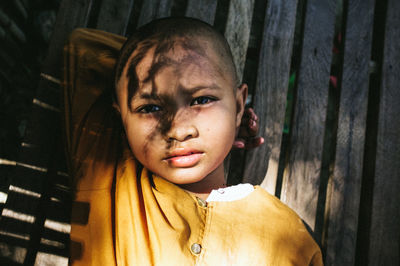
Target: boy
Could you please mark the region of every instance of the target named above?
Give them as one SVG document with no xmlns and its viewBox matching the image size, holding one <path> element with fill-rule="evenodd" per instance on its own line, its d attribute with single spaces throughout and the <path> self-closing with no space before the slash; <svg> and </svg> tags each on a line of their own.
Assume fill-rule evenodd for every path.
<svg viewBox="0 0 400 266">
<path fill-rule="evenodd" d="M 225 185 L 223 161 L 231 148 L 242 119 L 247 91 L 246 84 L 239 85 L 231 54 L 226 40 L 209 25 L 194 19 L 182 18 L 156 20 L 138 29 L 122 47 L 115 69 L 115 90 L 104 92 L 108 88 L 115 57 L 123 38 L 96 31 L 81 30 L 74 33 L 66 49 L 66 113 L 67 145 L 76 191 L 72 215 L 71 248 L 71 263 L 79 265 L 322 265 L 321 253 L 297 215 L 277 199 L 260 188 L 246 184 L 230 187 Z M 86 220 L 83 210 L 84 205 L 89 213 Z M 111 92 L 115 99 L 112 104 Z"/>
</svg>

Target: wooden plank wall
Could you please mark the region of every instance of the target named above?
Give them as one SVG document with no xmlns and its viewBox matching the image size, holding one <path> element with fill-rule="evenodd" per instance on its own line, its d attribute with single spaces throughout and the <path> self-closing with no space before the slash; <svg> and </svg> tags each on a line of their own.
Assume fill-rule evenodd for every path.
<svg viewBox="0 0 400 266">
<path fill-rule="evenodd" d="M 201 0 L 102 0 L 63 0 L 48 55 L 42 70 L 42 78 L 32 105 L 32 114 L 29 126 L 9 188 L 8 196 L 0 219 L 0 265 L 66 265 L 68 253 L 69 185 L 62 152 L 59 110 L 63 107 L 59 103 L 63 45 L 70 31 L 77 27 L 92 27 L 124 35 L 153 19 L 172 15 L 196 17 L 212 24 L 225 35 L 231 45 L 239 77 L 250 85 L 250 104 L 259 116 L 260 133 L 266 140 L 266 144 L 256 150 L 233 152 L 229 174 L 230 183 L 247 182 L 259 184 L 294 209 L 299 214 L 321 245 L 327 265 L 399 265 L 400 247 L 400 193 L 400 124 L 397 115 L 400 111 L 399 73 L 400 69 L 400 21 L 396 11 L 400 9 L 399 1 L 350 0 L 346 1 L 311 0 L 305 1 L 221 0 L 217 1 Z M 287 109 L 288 79 L 295 73 L 294 105 Z M 291 117 L 289 134 L 283 134 L 285 119 Z M 333 54 L 334 38 L 340 40 Z M 337 86 L 332 83 L 333 73 L 337 79 Z M 293 114 L 284 111 L 294 109 Z"/>
<path fill-rule="evenodd" d="M 274 194 L 275 192 L 278 169 L 283 124 L 285 113 L 287 89 L 288 85 L 295 21 L 297 0 L 283 2 L 279 1 L 269 1 L 266 8 L 265 13 L 264 27 L 258 65 L 257 80 L 253 96 L 253 107 L 261 118 L 260 121 L 261 134 L 265 139 L 266 144 L 256 150 L 248 151 L 245 158 L 244 182 L 261 183 L 270 193 Z"/>
<path fill-rule="evenodd" d="M 343 71 L 341 82 L 341 88 L 336 148 L 335 165 L 331 181 L 329 212 L 329 233 L 327 241 L 327 264 L 351 265 L 355 263 L 358 218 L 360 199 L 365 137 L 369 82 L 369 65 L 372 43 L 372 34 L 374 1 L 349 1 L 349 6 L 345 9 L 348 27 L 346 28 L 345 37 Z"/>
<path fill-rule="evenodd" d="M 62 54 L 62 49 L 67 35 L 73 28 L 87 26 L 88 18 L 93 3 L 89 1 L 62 1 L 56 26 L 58 30 L 54 33 L 47 57 L 42 69 L 41 79 L 35 97 L 32 102 L 32 112 L 16 165 L 14 175 L 10 180 L 8 196 L 0 219 L 0 241 L 3 247 L 0 260 L 1 265 L 32 265 L 36 262 L 39 265 L 47 262 L 54 265 L 67 263 L 69 236 L 69 220 L 70 198 L 69 183 L 64 164 L 60 128 L 60 85 Z"/>
<path fill-rule="evenodd" d="M 300 69 L 298 74 L 297 97 L 294 109 L 294 115 L 290 143 L 291 149 L 282 187 L 281 199 L 298 212 L 298 213 L 313 230 L 315 226 L 316 212 L 321 170 L 326 113 L 327 114 L 329 81 L 332 55 L 332 46 L 334 34 L 334 24 L 336 3 L 332 1 L 320 1 L 307 1 Z"/>
<path fill-rule="evenodd" d="M 400 10 L 400 2 L 395 0 L 389 0 L 387 4 L 387 13 L 385 29 L 381 83 L 381 88 L 379 108 L 378 132 L 377 142 L 372 206 L 368 261 L 369 265 L 400 265 L 400 192 L 400 119 L 397 117 L 400 111 L 400 91 L 399 87 L 400 77 L 400 33 L 399 29 L 400 21 L 400 17 L 397 11 Z"/>
</svg>

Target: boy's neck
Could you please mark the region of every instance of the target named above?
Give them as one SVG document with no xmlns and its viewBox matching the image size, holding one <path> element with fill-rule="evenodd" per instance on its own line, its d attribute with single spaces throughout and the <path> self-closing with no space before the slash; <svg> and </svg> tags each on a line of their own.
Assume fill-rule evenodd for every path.
<svg viewBox="0 0 400 266">
<path fill-rule="evenodd" d="M 204 178 L 200 181 L 195 183 L 178 185 L 181 187 L 181 188 L 198 197 L 204 200 L 206 200 L 211 192 L 212 190 L 226 187 L 226 183 L 224 173 L 224 169 L 223 164 L 222 164 L 215 170 L 206 177 Z"/>
</svg>

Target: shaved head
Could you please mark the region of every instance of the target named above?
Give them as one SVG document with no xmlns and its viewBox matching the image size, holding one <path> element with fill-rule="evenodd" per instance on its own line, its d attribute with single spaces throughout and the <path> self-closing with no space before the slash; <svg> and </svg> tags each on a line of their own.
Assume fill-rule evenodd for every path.
<svg viewBox="0 0 400 266">
<path fill-rule="evenodd" d="M 150 50 L 154 51 L 153 62 L 148 74 L 147 80 L 152 79 L 163 67 L 172 65 L 183 64 L 196 61 L 196 58 L 208 58 L 212 57 L 213 61 L 218 62 L 216 71 L 231 81 L 233 89 L 239 85 L 235 67 L 229 46 L 225 38 L 210 25 L 197 19 L 189 18 L 163 18 L 151 22 L 137 29 L 127 40 L 121 50 L 115 69 L 115 89 L 119 89 L 118 85 L 123 73 L 126 73 L 126 77 L 128 81 L 128 105 L 139 85 L 136 66 L 139 64 Z M 172 60 L 165 55 L 178 46 L 187 51 L 191 55 L 179 60 Z"/>
</svg>

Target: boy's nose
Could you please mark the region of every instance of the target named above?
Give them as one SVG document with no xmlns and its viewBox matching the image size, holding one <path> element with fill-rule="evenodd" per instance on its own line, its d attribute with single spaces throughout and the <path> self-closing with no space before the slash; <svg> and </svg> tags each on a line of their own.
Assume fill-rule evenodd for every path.
<svg viewBox="0 0 400 266">
<path fill-rule="evenodd" d="M 192 138 L 196 138 L 198 135 L 198 131 L 195 126 L 186 123 L 182 125 L 172 125 L 171 128 L 167 134 L 167 137 L 168 141 L 178 141 L 180 142 L 188 140 Z"/>
<path fill-rule="evenodd" d="M 199 133 L 196 126 L 194 125 L 193 121 L 193 117 L 189 117 L 191 116 L 187 113 L 185 112 L 180 112 L 178 111 L 175 115 L 166 136 L 168 141 L 185 141 L 189 139 L 198 137 Z"/>
</svg>

